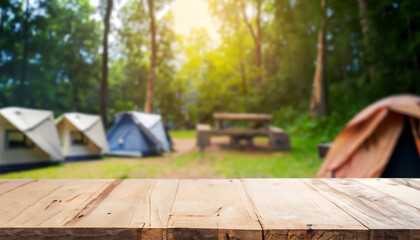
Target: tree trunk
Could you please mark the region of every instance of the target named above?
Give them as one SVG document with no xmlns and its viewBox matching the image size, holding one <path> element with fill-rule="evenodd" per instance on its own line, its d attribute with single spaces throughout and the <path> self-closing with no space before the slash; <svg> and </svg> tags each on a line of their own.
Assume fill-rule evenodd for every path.
<svg viewBox="0 0 420 240">
<path fill-rule="evenodd" d="M 318 44 L 317 63 L 313 81 L 312 94 L 311 102 L 310 107 L 310 117 L 319 117 L 327 115 L 327 101 L 326 78 L 326 65 L 325 42 L 325 35 L 326 13 L 326 0 L 321 0 L 321 11 L 322 13 L 321 18 L 318 35 Z"/>
<path fill-rule="evenodd" d="M 368 11 L 367 0 L 358 0 L 359 11 L 360 19 L 360 23 L 362 31 L 366 54 L 367 54 L 367 59 L 369 75 L 369 79 L 372 85 L 375 81 L 374 82 L 375 74 L 375 69 L 373 57 L 373 51 L 369 38 L 369 20 Z"/>
<path fill-rule="evenodd" d="M 110 17 L 112 9 L 113 1 L 111 0 L 107 0 L 106 13 L 105 12 L 104 23 L 103 48 L 102 65 L 102 77 L 101 81 L 100 100 L 100 114 L 103 123 L 105 127 L 107 123 L 106 115 L 107 105 L 106 107 L 107 100 L 108 78 L 108 35 L 110 27 Z"/>
<path fill-rule="evenodd" d="M 185 126 L 187 130 L 192 128 L 191 124 L 190 119 L 188 108 L 188 103 L 186 99 L 185 98 L 184 105 L 184 110 L 183 108 Z"/>
<path fill-rule="evenodd" d="M 163 96 L 160 100 L 160 107 L 159 105 L 162 121 L 163 125 L 166 126 L 167 122 L 166 111 L 166 107 L 165 109 L 166 102 L 164 97 Z"/>
<path fill-rule="evenodd" d="M 409 37 L 411 43 L 414 43 L 414 39 L 413 34 L 411 22 L 410 18 L 407 18 L 406 21 L 408 29 L 408 33 Z M 419 65 L 417 55 L 415 50 L 412 51 L 412 57 L 413 67 L 416 71 L 417 70 L 419 69 Z"/>
<path fill-rule="evenodd" d="M 3 15 L 3 10 L 1 6 L 0 7 L 0 39 L 1 39 L 3 31 L 3 18 L 4 20 Z M 0 52 L 1 50 L 1 45 L 0 47 Z"/>
<path fill-rule="evenodd" d="M 245 10 L 245 5 L 243 1 L 244 0 L 241 0 L 241 7 L 243 18 L 250 32 L 254 42 L 255 48 L 255 63 L 257 70 L 257 83 L 259 86 L 262 82 L 262 51 L 261 42 L 262 38 L 261 23 L 261 7 L 262 3 L 261 0 L 257 0 L 257 14 L 256 19 L 257 31 L 255 32 L 253 27 L 250 21 L 249 20 Z"/>
<path fill-rule="evenodd" d="M 235 29 L 237 33 L 237 40 L 238 50 L 239 54 L 238 59 L 239 70 L 242 82 L 242 93 L 245 97 L 247 95 L 248 89 L 247 84 L 247 80 L 245 68 L 243 49 L 243 41 L 242 34 L 240 34 L 239 14 L 237 14 L 235 18 Z"/>
<path fill-rule="evenodd" d="M 29 0 L 26 0 L 23 27 L 23 53 L 21 70 L 21 75 L 20 84 L 19 84 L 17 96 L 21 96 L 25 94 L 25 85 L 27 73 L 27 69 L 28 49 L 28 32 L 29 10 Z M 21 97 L 18 97 L 18 101 L 20 106 L 24 106 L 24 102 L 23 102 L 25 98 Z"/>
<path fill-rule="evenodd" d="M 154 11 L 154 0 L 147 0 L 148 4 L 149 12 L 150 23 L 151 43 L 151 50 L 152 52 L 150 60 L 150 65 L 149 69 L 147 87 L 146 98 L 143 111 L 146 113 L 151 113 L 153 110 L 154 91 L 155 75 L 156 61 L 157 55 L 156 32 L 155 20 Z"/>
<path fill-rule="evenodd" d="M 257 77 L 257 83 L 260 85 L 262 82 L 262 48 L 261 44 L 262 39 L 261 20 L 261 7 L 262 3 L 261 0 L 257 0 L 257 14 L 256 21 L 257 33 L 256 52 L 256 64 L 258 72 Z"/>
<path fill-rule="evenodd" d="M 137 90 L 135 96 L 135 110 L 138 111 L 139 109 L 141 98 L 141 79 L 142 81 L 141 76 L 142 78 L 141 74 L 139 74 L 138 79 L 137 86 Z"/>
</svg>

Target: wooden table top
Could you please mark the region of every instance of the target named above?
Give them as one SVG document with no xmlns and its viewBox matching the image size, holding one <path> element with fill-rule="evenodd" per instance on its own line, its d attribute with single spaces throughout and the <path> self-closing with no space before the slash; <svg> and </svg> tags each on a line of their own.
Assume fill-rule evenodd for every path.
<svg viewBox="0 0 420 240">
<path fill-rule="evenodd" d="M 132 179 L 128 180 L 0 180 L 0 238 L 29 239 L 35 238 L 66 239 L 80 238 L 122 239 L 420 239 L 420 179 L 204 179 L 200 180 L 186 179 Z"/>
<path fill-rule="evenodd" d="M 234 120 L 253 121 L 268 121 L 272 120 L 272 115 L 270 114 L 265 114 L 247 113 L 214 113 L 213 116 L 214 120 Z"/>
</svg>

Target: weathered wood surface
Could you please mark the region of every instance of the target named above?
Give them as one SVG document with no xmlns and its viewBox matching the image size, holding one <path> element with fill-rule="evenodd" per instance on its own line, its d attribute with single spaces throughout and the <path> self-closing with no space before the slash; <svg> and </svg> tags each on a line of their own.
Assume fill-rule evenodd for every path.
<svg viewBox="0 0 420 240">
<path fill-rule="evenodd" d="M 0 239 L 182 239 L 420 239 L 420 179 L 211 179 L 194 180 L 190 179 L 152 179 L 136 180 L 0 180 Z"/>
</svg>

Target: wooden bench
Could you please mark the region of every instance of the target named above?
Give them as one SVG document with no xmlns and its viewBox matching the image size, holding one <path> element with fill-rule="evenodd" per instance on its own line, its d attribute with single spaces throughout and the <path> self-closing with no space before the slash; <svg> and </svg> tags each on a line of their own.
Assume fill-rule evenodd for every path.
<svg viewBox="0 0 420 240">
<path fill-rule="evenodd" d="M 290 150 L 290 139 L 287 133 L 283 132 L 285 131 L 280 128 L 274 127 L 268 127 L 268 130 L 264 129 L 211 129 L 210 125 L 204 124 L 198 124 L 196 128 L 197 136 L 197 145 L 201 151 L 204 151 L 206 147 L 210 146 L 210 140 L 211 136 L 229 136 L 231 139 L 231 144 L 236 145 L 242 140 L 246 140 L 249 146 L 252 146 L 254 136 L 255 137 L 268 137 L 269 141 L 269 145 L 271 149 L 276 150 Z"/>
<path fill-rule="evenodd" d="M 355 239 L 362 240 L 377 239 L 414 240 L 420 238 L 420 179 L 414 179 L 165 179 L 148 179 L 52 180 L 29 180 L 0 180 L 0 239 L 111 239 L 120 240 L 143 239 L 167 239 L 171 240 L 196 239 L 268 239 L 272 240 L 293 239 Z"/>
</svg>

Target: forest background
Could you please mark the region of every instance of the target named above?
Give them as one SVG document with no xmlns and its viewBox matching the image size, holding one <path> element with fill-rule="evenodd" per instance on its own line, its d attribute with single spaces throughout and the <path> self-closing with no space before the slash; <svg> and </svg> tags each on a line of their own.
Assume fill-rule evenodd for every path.
<svg viewBox="0 0 420 240">
<path fill-rule="evenodd" d="M 212 39 L 205 28 L 193 29 L 187 37 L 174 32 L 171 6 L 175 1 L 165 0 L 100 0 L 96 7 L 88 0 L 7 0 L 0 3 L 0 107 L 17 106 L 53 110 L 56 116 L 66 112 L 80 112 L 101 114 L 107 127 L 112 126 L 114 114 L 122 111 L 139 110 L 161 114 L 166 125 L 171 129 L 192 129 L 197 122 L 212 122 L 212 112 L 261 112 L 274 114 L 273 124 L 284 128 L 291 133 L 302 133 L 330 141 L 353 115 L 370 103 L 383 97 L 400 93 L 420 94 L 419 64 L 420 42 L 420 0 L 206 0 L 209 11 L 218 28 L 218 40 Z"/>
</svg>

